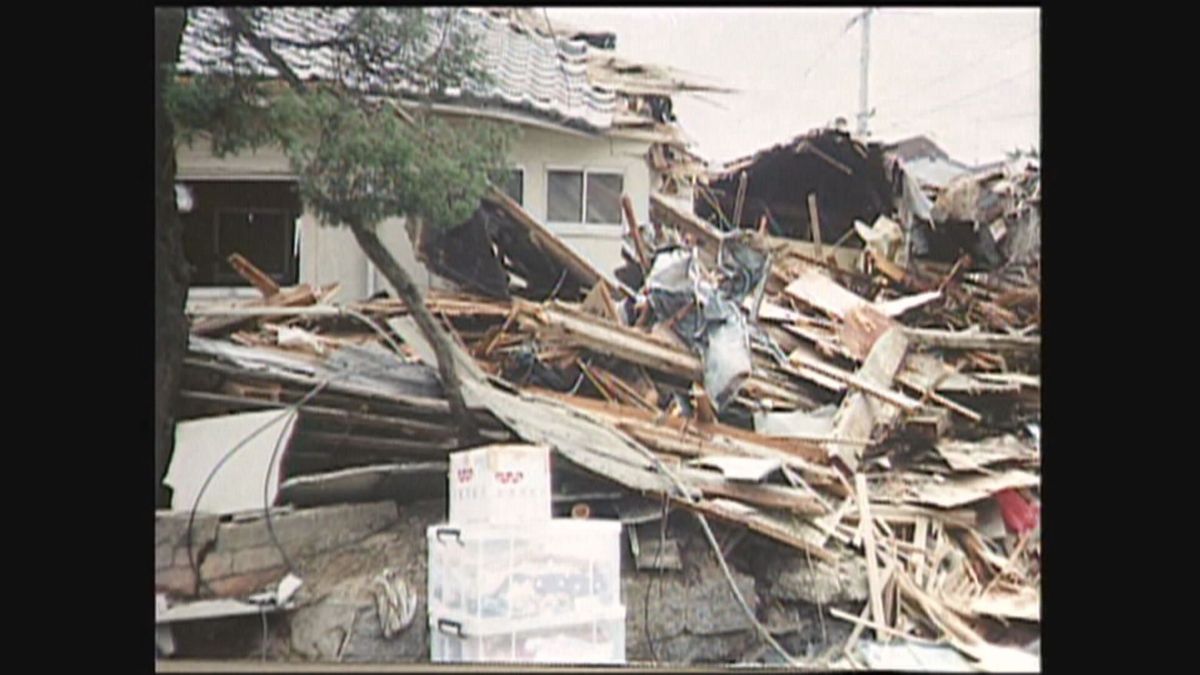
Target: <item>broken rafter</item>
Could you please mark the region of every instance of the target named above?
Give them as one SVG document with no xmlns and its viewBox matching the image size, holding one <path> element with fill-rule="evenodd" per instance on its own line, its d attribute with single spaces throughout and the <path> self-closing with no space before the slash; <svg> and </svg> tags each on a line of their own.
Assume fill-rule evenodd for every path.
<svg viewBox="0 0 1200 675">
<path fill-rule="evenodd" d="M 962 332 L 914 328 L 906 328 L 905 331 L 915 345 L 943 349 L 1038 352 L 1041 346 L 1040 336 L 1023 336 L 994 333 Z"/>
<path fill-rule="evenodd" d="M 542 249 L 545 253 L 568 269 L 587 287 L 602 283 L 610 287 L 610 293 L 619 290 L 587 260 L 539 222 L 521 206 L 500 190 L 492 186 L 484 198 L 497 205 L 511 217 L 526 228 L 530 236 L 538 247 Z"/>
</svg>

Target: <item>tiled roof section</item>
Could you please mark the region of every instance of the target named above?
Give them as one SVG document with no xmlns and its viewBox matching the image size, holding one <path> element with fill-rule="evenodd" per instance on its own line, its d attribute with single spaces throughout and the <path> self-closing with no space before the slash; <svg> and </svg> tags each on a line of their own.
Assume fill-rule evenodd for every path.
<svg viewBox="0 0 1200 675">
<path fill-rule="evenodd" d="M 546 37 L 517 27 L 504 19 L 474 10 L 457 8 L 452 29 L 477 40 L 484 69 L 490 74 L 492 82 L 468 81 L 462 88 L 443 91 L 444 97 L 471 105 L 497 105 L 530 113 L 559 122 L 602 130 L 612 127 L 616 98 L 614 92 L 590 85 L 587 70 L 588 45 L 584 42 Z M 353 16 L 354 8 L 299 8 L 262 8 L 264 32 L 272 39 L 274 49 L 302 79 L 345 79 L 338 52 L 332 46 L 308 50 L 277 41 L 317 42 L 334 38 Z M 230 41 L 225 14 L 221 8 L 190 8 L 188 24 L 182 41 L 179 71 L 188 74 L 230 71 L 230 64 L 221 57 L 228 54 Z M 238 71 L 276 77 L 277 73 L 254 49 L 239 41 L 235 61 Z M 402 94 L 415 94 L 424 91 L 421 82 L 404 78 L 400 64 L 412 60 L 399 58 L 393 64 L 398 76 L 390 78 Z M 432 54 L 440 42 L 440 31 L 434 31 L 417 58 Z M 370 80 L 350 83 L 368 90 L 381 84 Z"/>
</svg>

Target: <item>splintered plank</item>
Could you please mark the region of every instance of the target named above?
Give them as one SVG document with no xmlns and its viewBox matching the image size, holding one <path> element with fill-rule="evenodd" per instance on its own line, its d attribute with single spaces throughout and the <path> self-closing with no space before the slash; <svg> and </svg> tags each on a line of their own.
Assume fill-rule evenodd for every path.
<svg viewBox="0 0 1200 675">
<path fill-rule="evenodd" d="M 644 272 L 650 268 L 650 261 L 647 252 L 647 247 L 641 235 L 641 231 L 636 218 L 631 200 L 628 195 L 623 194 L 621 198 L 621 204 L 630 232 L 631 237 L 634 243 L 636 253 L 640 267 Z"/>
<path fill-rule="evenodd" d="M 232 253 L 227 260 L 237 273 L 258 289 L 264 298 L 268 298 L 280 292 L 280 286 L 264 272 L 239 253 Z"/>
<path fill-rule="evenodd" d="M 237 305 L 239 307 L 253 308 L 270 307 L 295 307 L 315 304 L 319 298 L 319 293 L 306 284 L 292 288 L 282 290 L 268 298 L 261 300 L 255 300 Z M 256 320 L 256 316 L 211 316 L 194 323 L 191 329 L 192 334 L 204 336 L 214 335 Z"/>
<path fill-rule="evenodd" d="M 876 489 L 876 500 L 907 504 L 923 504 L 944 509 L 961 507 L 1008 489 L 1038 487 L 1041 478 L 1035 473 L 1015 469 L 989 475 L 954 476 L 939 481 L 929 475 L 900 472 L 894 472 Z"/>
<path fill-rule="evenodd" d="M 675 502 L 685 507 L 725 521 L 739 523 L 760 534 L 803 551 L 822 561 L 832 563 L 837 562 L 837 556 L 820 545 L 816 545 L 803 537 L 803 523 L 795 524 L 759 511 L 751 507 L 724 499 L 704 500 L 694 503 L 682 499 L 672 498 Z"/>
<path fill-rule="evenodd" d="M 657 222 L 661 222 L 683 233 L 691 236 L 709 256 L 715 256 L 723 235 L 711 225 L 694 214 L 685 212 L 675 206 L 653 191 L 650 196 L 651 212 L 652 219 Z"/>
<path fill-rule="evenodd" d="M 809 212 L 810 222 L 810 227 L 816 256 L 819 260 L 823 258 L 821 230 L 816 193 L 810 193 L 807 198 L 807 204 Z"/>
<path fill-rule="evenodd" d="M 616 323 L 620 323 L 618 311 L 606 284 L 598 283 L 592 287 L 579 307 L 584 311 Z"/>
<path fill-rule="evenodd" d="M 808 265 L 800 272 L 799 276 L 786 286 L 785 293 L 838 319 L 844 319 L 851 310 L 869 304 L 865 299 L 849 291 L 815 268 Z"/>
<path fill-rule="evenodd" d="M 684 469 L 681 476 L 701 491 L 703 495 L 732 499 L 748 504 L 761 507 L 784 510 L 806 516 L 827 514 L 828 510 L 814 495 L 792 488 L 767 484 L 753 484 L 727 480 L 712 472 L 695 469 Z"/>
<path fill-rule="evenodd" d="M 925 569 L 925 557 L 927 549 L 927 540 L 930 522 L 928 518 L 921 517 L 916 520 L 916 525 L 914 529 L 914 545 L 917 551 L 914 557 L 910 560 L 913 570 L 913 575 L 914 581 L 918 586 L 921 585 Z"/>
<path fill-rule="evenodd" d="M 846 384 L 855 389 L 898 407 L 906 412 L 914 412 L 919 406 L 919 402 L 889 388 L 872 381 L 857 373 L 851 373 L 812 357 L 800 351 L 793 351 L 788 357 L 793 366 L 804 367 L 797 372 L 803 376 L 807 368 L 820 374 Z M 889 346 L 889 351 L 895 348 Z"/>
<path fill-rule="evenodd" d="M 886 616 L 883 609 L 881 580 L 879 576 L 873 520 L 870 513 L 867 483 L 865 475 L 858 472 L 855 476 L 855 487 L 860 519 L 860 525 L 867 562 L 868 584 L 872 617 L 875 623 L 881 626 L 886 625 Z M 880 641 L 886 641 L 887 637 L 886 632 L 876 629 L 876 639 Z"/>
<path fill-rule="evenodd" d="M 693 381 L 703 381 L 703 364 L 699 357 L 664 340 L 631 328 L 612 323 L 557 302 L 541 305 L 515 300 L 514 305 L 518 307 L 518 320 L 524 325 L 531 325 L 541 333 L 562 335 L 573 344 L 603 355 L 616 357 L 663 373 L 685 377 Z M 804 403 L 799 394 L 758 374 L 754 374 L 742 386 L 747 393 L 792 405 Z"/>
<path fill-rule="evenodd" d="M 969 350 L 1038 352 L 1041 347 L 1040 336 L 1025 336 L 994 333 L 968 332 L 960 332 L 931 329 L 905 328 L 914 345 L 944 349 Z"/>
<path fill-rule="evenodd" d="M 730 455 L 776 459 L 790 463 L 804 471 L 810 480 L 816 479 L 823 484 L 837 479 L 836 470 L 813 463 L 826 461 L 827 456 L 817 444 L 802 440 L 771 437 L 717 422 L 710 424 L 694 424 L 685 419 L 667 416 L 628 406 L 605 403 L 594 399 L 531 387 L 527 391 L 558 400 L 574 408 L 586 411 L 621 428 L 644 443 L 669 452 L 691 456 Z"/>
<path fill-rule="evenodd" d="M 898 413 L 896 406 L 881 405 L 864 395 L 868 390 L 860 385 L 868 385 L 873 389 L 870 393 L 886 392 L 891 393 L 889 387 L 907 351 L 908 343 L 903 333 L 893 328 L 878 340 L 855 377 L 861 391 L 850 392 L 843 400 L 834 418 L 834 437 L 838 439 L 857 439 L 870 438 L 877 423 L 889 423 Z M 863 450 L 861 446 L 834 443 L 825 445 L 831 456 L 836 456 L 851 470 L 857 469 Z M 902 401 L 906 410 L 910 411 L 916 408 L 915 401 Z M 882 397 L 889 403 L 893 403 L 893 397 Z"/>
<path fill-rule="evenodd" d="M 876 341 L 890 329 L 898 325 L 895 321 L 890 319 L 876 309 L 869 306 L 863 305 L 850 310 L 839 327 L 838 336 L 840 341 L 855 358 L 860 361 L 866 358 Z"/>
<path fill-rule="evenodd" d="M 485 197 L 502 208 L 518 223 L 526 228 L 532 240 L 548 255 L 568 269 L 586 286 L 592 286 L 598 283 L 613 286 L 591 263 L 538 221 L 521 206 L 500 190 L 492 186 Z"/>
<path fill-rule="evenodd" d="M 942 440 L 934 446 L 937 451 L 954 471 L 971 471 L 981 469 L 989 465 L 1005 462 L 1015 462 L 1030 463 L 1038 461 L 1038 452 L 1011 435 L 977 441 Z"/>
</svg>

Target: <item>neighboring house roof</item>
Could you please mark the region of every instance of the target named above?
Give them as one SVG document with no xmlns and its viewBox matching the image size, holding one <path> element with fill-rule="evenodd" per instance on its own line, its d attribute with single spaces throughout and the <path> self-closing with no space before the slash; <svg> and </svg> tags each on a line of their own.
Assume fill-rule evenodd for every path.
<svg viewBox="0 0 1200 675">
<path fill-rule="evenodd" d="M 971 168 L 955 161 L 946 159 L 923 157 L 919 157 L 911 160 L 902 160 L 902 164 L 906 173 L 916 179 L 920 185 L 941 189 L 955 178 L 972 172 Z"/>
<path fill-rule="evenodd" d="M 906 162 L 920 158 L 927 158 L 949 160 L 948 154 L 933 141 L 924 135 L 918 135 L 890 144 L 885 148 L 888 152 Z"/>
<path fill-rule="evenodd" d="M 591 85 L 588 75 L 588 44 L 584 41 L 545 37 L 512 22 L 480 10 L 456 8 L 451 29 L 475 38 L 481 51 L 483 66 L 491 76 L 492 83 L 468 82 L 461 88 L 442 91 L 440 99 L 478 106 L 496 105 L 571 125 L 600 131 L 612 127 L 617 96 L 613 90 Z M 333 47 L 301 48 L 278 40 L 313 42 L 334 38 L 353 16 L 354 8 L 262 8 L 265 33 L 274 41 L 273 47 L 303 80 L 335 79 L 339 71 L 339 54 Z M 221 40 L 221 29 L 228 25 L 222 8 L 189 8 L 188 23 L 182 40 L 179 71 L 187 75 L 230 70 L 220 56 L 228 51 L 228 43 Z M 254 49 L 240 43 L 237 54 L 249 72 L 269 77 L 279 75 Z M 400 79 L 401 94 L 426 93 L 420 81 Z M 432 54 L 438 48 L 440 30 L 424 46 L 424 54 Z M 378 83 L 360 83 L 367 90 Z"/>
</svg>

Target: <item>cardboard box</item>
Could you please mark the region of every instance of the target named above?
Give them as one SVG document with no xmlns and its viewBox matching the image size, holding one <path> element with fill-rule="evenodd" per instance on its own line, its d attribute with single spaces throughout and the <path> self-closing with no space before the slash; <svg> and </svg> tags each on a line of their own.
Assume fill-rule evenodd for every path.
<svg viewBox="0 0 1200 675">
<path fill-rule="evenodd" d="M 449 522 L 455 524 L 494 523 L 524 524 L 549 521 L 551 517 L 551 492 L 550 451 L 544 446 L 521 444 L 497 444 L 451 454 L 449 476 Z"/>
</svg>

